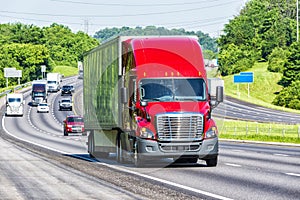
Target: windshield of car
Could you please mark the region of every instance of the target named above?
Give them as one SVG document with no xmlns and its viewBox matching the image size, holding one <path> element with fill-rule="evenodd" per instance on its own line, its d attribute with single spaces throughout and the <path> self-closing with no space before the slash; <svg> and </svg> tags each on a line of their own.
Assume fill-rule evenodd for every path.
<svg viewBox="0 0 300 200">
<path fill-rule="evenodd" d="M 47 104 L 46 103 L 43 103 L 39 104 L 39 106 L 47 106 Z"/>
<path fill-rule="evenodd" d="M 83 122 L 83 118 L 81 117 L 69 117 L 67 121 L 70 122 Z"/>
<path fill-rule="evenodd" d="M 71 90 L 71 86 L 63 86 L 63 89 L 67 90 Z"/>
<path fill-rule="evenodd" d="M 205 81 L 201 78 L 178 79 L 170 78 L 165 79 L 142 79 L 139 84 L 140 86 L 141 99 L 149 101 L 201 101 L 206 100 L 206 88 Z"/>
<path fill-rule="evenodd" d="M 65 103 L 70 103 L 72 101 L 68 99 L 64 99 L 60 102 Z"/>
</svg>

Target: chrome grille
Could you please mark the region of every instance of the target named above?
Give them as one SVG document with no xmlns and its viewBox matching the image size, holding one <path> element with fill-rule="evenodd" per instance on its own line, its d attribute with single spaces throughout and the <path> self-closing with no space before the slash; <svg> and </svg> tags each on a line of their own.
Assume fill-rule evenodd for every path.
<svg viewBox="0 0 300 200">
<path fill-rule="evenodd" d="M 160 114 L 156 116 L 156 126 L 159 140 L 164 141 L 174 141 L 179 140 L 177 141 L 187 140 L 189 141 L 202 139 L 203 127 L 203 115 L 196 113 L 167 113 L 165 114 Z"/>
</svg>

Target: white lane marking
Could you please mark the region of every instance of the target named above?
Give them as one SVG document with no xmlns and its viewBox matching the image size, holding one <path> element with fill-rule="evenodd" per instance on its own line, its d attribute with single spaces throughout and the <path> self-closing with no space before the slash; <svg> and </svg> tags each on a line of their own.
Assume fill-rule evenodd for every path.
<svg viewBox="0 0 300 200">
<path fill-rule="evenodd" d="M 128 170 L 112 165 L 104 163 L 97 162 L 97 164 L 98 164 L 111 168 L 124 172 L 142 177 L 160 182 L 166 184 L 180 188 L 190 191 L 200 194 L 208 196 L 214 198 L 222 200 L 232 200 L 232 199 L 219 195 L 208 192 L 179 184 L 165 180 L 154 177 L 149 176 L 144 174 L 140 174 L 140 173 Z M 10 133 L 5 127 L 4 123 L 5 115 L 2 119 L 2 126 L 5 132 L 11 136 L 25 142 L 27 142 L 46 149 L 66 155 L 74 155 L 74 153 L 71 154 L 66 152 L 62 151 L 52 148 L 46 146 L 27 140 L 20 138 Z"/>
<path fill-rule="evenodd" d="M 287 175 L 300 177 L 300 174 L 294 173 L 284 173 Z"/>
<path fill-rule="evenodd" d="M 289 157 L 289 155 L 285 154 L 281 154 L 277 153 L 279 154 L 272 154 L 276 156 Z"/>
<path fill-rule="evenodd" d="M 5 117 L 5 115 L 2 119 L 2 126 L 4 131 L 9 135 L 15 138 L 24 142 L 25 142 L 41 147 L 52 151 L 61 153 L 62 154 L 68 154 L 68 153 L 61 151 L 60 151 L 56 149 L 51 148 L 37 143 L 27 140 L 24 139 L 16 136 L 10 133 L 6 128 L 4 123 Z"/>
<path fill-rule="evenodd" d="M 114 169 L 127 173 L 128 173 L 139 176 L 156 181 L 173 186 L 186 190 L 194 192 L 200 194 L 208 196 L 214 198 L 222 200 L 232 200 L 232 199 L 219 195 L 208 192 L 194 188 L 180 184 L 165 180 L 147 175 L 132 171 L 112 165 L 104 163 L 97 163 Z"/>
<path fill-rule="evenodd" d="M 225 165 L 235 167 L 241 167 L 241 165 L 230 163 L 225 163 Z"/>
<path fill-rule="evenodd" d="M 235 150 L 231 150 L 234 152 L 245 152 L 245 150 L 233 149 Z"/>
</svg>

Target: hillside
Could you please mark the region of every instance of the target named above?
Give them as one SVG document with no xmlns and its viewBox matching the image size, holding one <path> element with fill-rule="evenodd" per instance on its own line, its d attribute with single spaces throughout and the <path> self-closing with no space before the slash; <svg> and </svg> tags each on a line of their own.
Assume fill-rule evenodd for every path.
<svg viewBox="0 0 300 200">
<path fill-rule="evenodd" d="M 294 110 L 273 105 L 272 102 L 275 97 L 277 92 L 279 92 L 283 87 L 277 84 L 280 79 L 281 79 L 282 73 L 269 72 L 267 69 L 267 63 L 264 62 L 260 63 L 255 63 L 254 67 L 248 70 L 254 73 L 254 83 L 250 84 L 250 97 L 248 97 L 248 84 L 237 84 L 233 83 L 233 76 L 235 75 L 230 75 L 222 77 L 224 81 L 225 87 L 225 94 L 232 97 L 266 107 L 281 110 L 300 113 L 299 111 Z M 208 73 L 210 77 L 216 76 L 216 71 Z M 237 95 L 239 91 L 239 96 Z"/>
</svg>

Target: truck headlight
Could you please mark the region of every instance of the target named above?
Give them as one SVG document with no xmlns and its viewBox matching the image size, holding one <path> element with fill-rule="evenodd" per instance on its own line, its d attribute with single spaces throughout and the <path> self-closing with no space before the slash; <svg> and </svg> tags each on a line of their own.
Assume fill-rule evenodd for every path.
<svg viewBox="0 0 300 200">
<path fill-rule="evenodd" d="M 205 137 L 206 139 L 211 138 L 213 138 L 217 137 L 218 134 L 217 129 L 216 127 L 212 127 L 206 132 Z"/>
<path fill-rule="evenodd" d="M 140 129 L 140 137 L 143 138 L 154 139 L 154 135 L 152 131 L 144 127 Z"/>
</svg>

